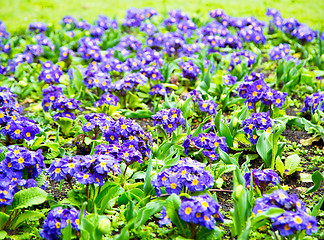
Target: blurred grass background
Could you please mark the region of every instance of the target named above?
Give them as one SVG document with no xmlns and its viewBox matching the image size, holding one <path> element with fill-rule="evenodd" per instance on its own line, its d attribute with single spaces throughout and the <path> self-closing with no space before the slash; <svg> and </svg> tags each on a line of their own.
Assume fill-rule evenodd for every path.
<svg viewBox="0 0 324 240">
<path fill-rule="evenodd" d="M 281 11 L 284 18 L 293 17 L 315 29 L 319 29 L 324 30 L 324 0 L 231 0 L 227 1 L 221 0 L 122 0 L 0 0 L 0 20 L 4 21 L 10 33 L 25 30 L 29 22 L 35 21 L 39 21 L 47 23 L 51 22 L 57 24 L 60 19 L 66 15 L 71 15 L 75 17 L 85 19 L 91 22 L 96 19 L 97 15 L 101 13 L 106 15 L 112 18 L 116 17 L 120 20 L 124 17 L 127 9 L 131 7 L 143 8 L 144 7 L 152 7 L 156 9 L 162 14 L 172 9 L 180 9 L 188 13 L 192 16 L 197 15 L 205 19 L 208 17 L 208 11 L 217 8 L 223 8 L 227 14 L 239 17 L 252 15 L 262 20 L 267 20 L 265 14 L 266 8 L 273 7 Z"/>
</svg>

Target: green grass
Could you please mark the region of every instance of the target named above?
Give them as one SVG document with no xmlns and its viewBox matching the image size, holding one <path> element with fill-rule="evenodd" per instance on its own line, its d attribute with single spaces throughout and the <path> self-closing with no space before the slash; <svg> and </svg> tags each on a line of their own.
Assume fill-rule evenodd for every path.
<svg viewBox="0 0 324 240">
<path fill-rule="evenodd" d="M 237 0 L 223 1 L 225 0 L 144 0 L 140 1 L 128 0 L 37 0 L 0 0 L 0 19 L 5 22 L 10 32 L 26 29 L 28 22 L 37 21 L 57 23 L 64 15 L 71 15 L 91 21 L 95 19 L 97 15 L 101 13 L 112 17 L 116 16 L 119 19 L 123 18 L 127 9 L 131 7 L 143 8 L 144 7 L 152 7 L 156 9 L 161 13 L 165 12 L 171 9 L 181 9 L 193 16 L 194 14 L 206 18 L 209 10 L 217 8 L 223 8 L 227 14 L 234 16 L 248 16 L 252 15 L 266 21 L 265 12 L 267 7 L 274 7 L 281 11 L 284 18 L 293 17 L 315 29 L 324 29 L 324 0 L 310 0 L 308 1 L 302 0 Z"/>
</svg>

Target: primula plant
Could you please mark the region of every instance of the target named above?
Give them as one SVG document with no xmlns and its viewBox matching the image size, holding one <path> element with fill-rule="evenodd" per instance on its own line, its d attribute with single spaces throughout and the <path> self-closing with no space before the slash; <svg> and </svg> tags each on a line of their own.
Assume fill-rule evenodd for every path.
<svg viewBox="0 0 324 240">
<path fill-rule="evenodd" d="M 208 14 L 202 10 L 193 15 L 176 9 L 166 12 L 162 9 L 144 8 L 132 8 L 127 10 L 124 18 L 112 18 L 103 14 L 92 20 L 86 9 L 87 19 L 76 19 L 73 12 L 56 23 L 31 22 L 15 31 L 11 22 L 0 20 L 0 178 L 0 239 L 98 240 L 151 239 L 193 239 L 197 240 L 226 239 L 295 239 L 324 239 L 323 185 L 324 177 L 323 79 L 324 33 L 314 29 L 294 18 L 273 8 L 267 9 L 265 18 L 229 16 L 224 9 L 211 9 Z M 305 7 L 305 14 L 311 11 Z"/>
</svg>

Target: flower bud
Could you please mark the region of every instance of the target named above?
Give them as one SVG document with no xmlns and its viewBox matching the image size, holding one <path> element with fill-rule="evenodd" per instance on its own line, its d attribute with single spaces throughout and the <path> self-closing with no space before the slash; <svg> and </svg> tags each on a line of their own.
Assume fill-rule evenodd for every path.
<svg viewBox="0 0 324 240">
<path fill-rule="evenodd" d="M 107 218 L 102 219 L 99 223 L 98 230 L 99 230 L 101 234 L 108 234 L 110 230 L 111 223 L 109 219 Z"/>
<path fill-rule="evenodd" d="M 244 189 L 245 188 L 241 185 L 238 185 L 234 193 L 234 198 L 235 200 L 239 200 L 243 193 Z"/>
<path fill-rule="evenodd" d="M 27 86 L 27 81 L 23 80 L 22 80 L 18 82 L 18 86 L 25 87 Z"/>
</svg>

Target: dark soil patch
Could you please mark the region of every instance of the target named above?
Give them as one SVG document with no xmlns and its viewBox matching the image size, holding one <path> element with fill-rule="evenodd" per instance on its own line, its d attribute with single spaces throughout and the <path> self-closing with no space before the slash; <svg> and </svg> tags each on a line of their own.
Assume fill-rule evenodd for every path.
<svg viewBox="0 0 324 240">
<path fill-rule="evenodd" d="M 286 115 L 293 116 L 297 116 L 297 112 L 295 111 L 293 107 L 288 107 L 290 108 L 285 109 Z"/>
<path fill-rule="evenodd" d="M 300 140 L 305 139 L 307 139 L 311 137 L 312 136 L 306 133 L 307 132 L 292 130 L 287 127 L 288 128 L 284 130 L 282 134 L 282 136 L 286 137 L 286 139 L 292 142 L 300 143 Z"/>
<path fill-rule="evenodd" d="M 48 187 L 45 191 L 51 195 L 53 196 L 55 201 L 60 201 L 64 199 L 65 198 L 67 198 L 67 194 L 71 189 L 68 183 L 65 180 L 63 183 L 61 191 L 60 190 L 60 182 L 59 182 L 49 179 L 49 183 Z M 75 179 L 72 179 L 72 186 L 75 185 L 76 181 Z"/>
</svg>

